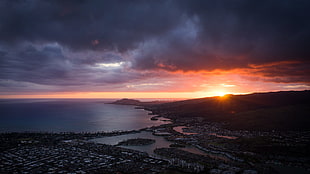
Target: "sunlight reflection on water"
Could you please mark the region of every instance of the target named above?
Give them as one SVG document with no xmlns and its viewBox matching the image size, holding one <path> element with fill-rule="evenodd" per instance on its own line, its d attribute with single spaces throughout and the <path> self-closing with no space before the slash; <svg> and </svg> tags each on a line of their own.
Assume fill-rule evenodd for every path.
<svg viewBox="0 0 310 174">
<path fill-rule="evenodd" d="M 0 132 L 23 132 L 27 131 L 34 132 L 93 132 L 104 131 L 108 132 L 112 131 L 129 130 L 141 129 L 146 127 L 157 126 L 163 124 L 167 124 L 167 122 L 161 120 L 153 121 L 149 119 L 152 117 L 147 111 L 140 109 L 134 109 L 134 106 L 105 104 L 101 101 L 87 100 L 27 100 L 19 100 L 0 103 Z"/>
</svg>

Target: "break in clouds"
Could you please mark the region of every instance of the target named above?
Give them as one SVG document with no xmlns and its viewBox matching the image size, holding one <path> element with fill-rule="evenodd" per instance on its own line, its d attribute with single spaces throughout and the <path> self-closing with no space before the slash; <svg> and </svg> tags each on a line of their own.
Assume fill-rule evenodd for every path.
<svg viewBox="0 0 310 174">
<path fill-rule="evenodd" d="M 169 82 L 169 78 L 174 74 L 168 72 L 208 72 L 216 70 L 228 71 L 235 70 L 240 70 L 249 76 L 254 75 L 273 82 L 286 83 L 309 83 L 310 30 L 309 11 L 310 4 L 308 0 L 290 1 L 271 1 L 267 0 L 259 1 L 233 0 L 213 1 L 203 0 L 187 1 L 176 0 L 154 1 L 150 0 L 124 1 L 111 1 L 95 0 L 89 1 L 3 0 L 0 4 L 0 85 L 1 91 L 8 91 L 34 89 L 45 91 L 84 90 L 107 90 L 120 89 L 132 83 L 147 80 L 153 84 L 157 84 L 156 78 Z"/>
</svg>

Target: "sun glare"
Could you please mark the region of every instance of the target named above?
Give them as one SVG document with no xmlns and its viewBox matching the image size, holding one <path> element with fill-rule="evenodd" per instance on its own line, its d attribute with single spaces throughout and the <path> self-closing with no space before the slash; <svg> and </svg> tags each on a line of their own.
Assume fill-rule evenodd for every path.
<svg viewBox="0 0 310 174">
<path fill-rule="evenodd" d="M 220 96 L 221 97 L 227 95 L 225 94 L 229 94 L 228 93 L 221 91 L 215 91 L 214 94 L 216 96 Z"/>
</svg>

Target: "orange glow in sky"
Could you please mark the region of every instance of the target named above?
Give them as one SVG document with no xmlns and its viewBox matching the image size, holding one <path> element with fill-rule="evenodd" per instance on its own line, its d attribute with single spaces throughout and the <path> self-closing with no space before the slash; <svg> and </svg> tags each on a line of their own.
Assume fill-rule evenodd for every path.
<svg viewBox="0 0 310 174">
<path fill-rule="evenodd" d="M 263 92 L 310 90 L 310 50 L 308 49 L 310 41 L 310 31 L 308 25 L 310 16 L 307 8 L 300 8 L 309 5 L 308 1 L 296 3 L 292 1 L 275 5 L 273 1 L 269 3 L 250 3 L 246 1 L 241 1 L 225 3 L 216 3 L 205 1 L 171 1 L 164 3 L 157 1 L 136 1 L 108 3 L 104 6 L 98 1 L 73 1 L 69 3 L 48 2 L 48 4 L 35 1 L 29 5 L 21 4 L 8 0 L 0 8 L 6 16 L 7 20 L 0 20 L 0 86 L 0 99 L 11 98 L 194 98 L 217 96 L 222 96 L 226 94 L 245 94 Z M 42 11 L 39 18 L 20 18 L 24 16 L 37 16 L 37 11 Z M 260 10 L 253 10 L 247 13 L 252 6 Z M 76 8 L 84 5 L 88 8 Z M 150 4 L 153 10 L 147 9 Z M 105 7 L 112 7 L 108 11 Z"/>
<path fill-rule="evenodd" d="M 216 96 L 220 93 L 213 93 L 195 92 L 71 92 L 67 93 L 59 93 L 43 94 L 39 94 L 17 95 L 1 95 L 1 98 L 195 98 L 211 96 Z"/>
<path fill-rule="evenodd" d="M 199 98 L 204 97 L 219 96 L 223 96 L 227 94 L 244 94 L 242 93 L 227 93 L 222 91 L 204 92 L 198 91 L 200 92 L 72 92 L 60 93 L 38 94 L 32 94 L 10 95 L 0 95 L 0 98 L 12 98 L 10 99 L 17 98 L 86 98 L 139 98 L 168 98 L 166 99 L 172 98 L 170 99 L 179 98 Z"/>
<path fill-rule="evenodd" d="M 236 69 L 231 71 L 223 71 L 219 70 L 211 72 L 171 72 L 159 71 L 158 73 L 164 74 L 162 78 L 145 79 L 124 84 L 119 87 L 115 87 L 106 88 L 104 87 L 98 88 L 94 91 L 86 91 L 75 90 L 63 92 L 35 92 L 34 88 L 32 92 L 0 92 L 0 98 L 81 98 L 172 98 L 197 98 L 217 96 L 223 96 L 227 94 L 246 94 L 258 92 L 262 92 L 300 90 L 310 90 L 310 85 L 302 83 L 280 83 L 274 82 L 268 78 L 260 75 L 256 75 L 252 72 L 247 72 L 247 70 L 240 70 Z"/>
</svg>

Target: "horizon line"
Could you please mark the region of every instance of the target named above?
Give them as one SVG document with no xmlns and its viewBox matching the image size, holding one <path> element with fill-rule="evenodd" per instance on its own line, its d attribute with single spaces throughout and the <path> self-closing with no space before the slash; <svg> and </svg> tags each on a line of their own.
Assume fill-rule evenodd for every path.
<svg viewBox="0 0 310 174">
<path fill-rule="evenodd" d="M 125 98 L 134 99 L 163 99 L 170 100 L 179 99 L 177 100 L 186 99 L 204 98 L 209 97 L 215 97 L 227 95 L 243 95 L 259 93 L 280 92 L 282 92 L 278 90 L 276 91 L 266 91 L 241 93 L 237 93 L 229 92 L 220 94 L 215 92 L 158 92 L 70 92 L 72 93 L 64 92 L 52 94 L 49 93 L 45 94 L 6 94 L 0 95 L 0 99 L 121 99 Z M 308 91 L 306 90 L 286 90 L 289 91 Z M 170 95 L 170 97 L 166 97 Z"/>
</svg>

